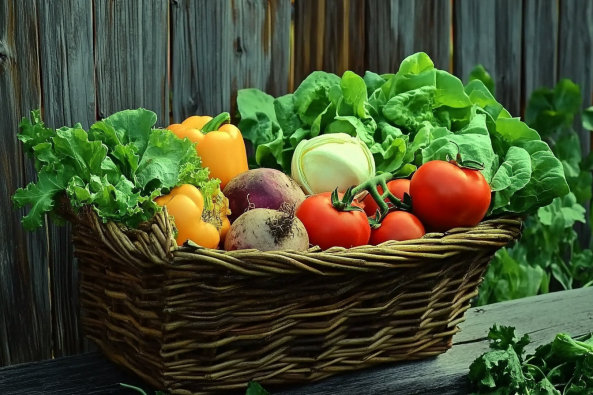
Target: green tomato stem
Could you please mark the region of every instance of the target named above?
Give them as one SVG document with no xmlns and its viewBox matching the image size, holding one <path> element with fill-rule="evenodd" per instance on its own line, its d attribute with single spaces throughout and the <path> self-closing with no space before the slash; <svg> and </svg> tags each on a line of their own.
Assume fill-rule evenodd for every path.
<svg viewBox="0 0 593 395">
<path fill-rule="evenodd" d="M 230 114 L 227 112 L 223 112 L 215 117 L 207 123 L 204 126 L 201 131 L 205 134 L 213 131 L 217 131 L 223 124 L 231 122 L 230 121 Z"/>
<path fill-rule="evenodd" d="M 389 173 L 385 173 L 380 175 L 376 176 L 353 188 L 348 189 L 341 201 L 338 197 L 337 188 L 332 194 L 332 203 L 335 208 L 340 211 L 350 211 L 354 210 L 361 211 L 362 209 L 352 205 L 355 196 L 364 191 L 368 192 L 379 207 L 377 214 L 375 219 L 368 219 L 372 226 L 378 227 L 382 220 L 392 209 L 385 200 L 387 199 L 396 209 L 407 211 L 411 211 L 411 206 L 410 202 L 403 202 L 392 194 L 387 187 L 387 182 L 393 180 L 393 174 Z M 382 187 L 384 193 L 379 193 L 378 186 Z"/>
</svg>

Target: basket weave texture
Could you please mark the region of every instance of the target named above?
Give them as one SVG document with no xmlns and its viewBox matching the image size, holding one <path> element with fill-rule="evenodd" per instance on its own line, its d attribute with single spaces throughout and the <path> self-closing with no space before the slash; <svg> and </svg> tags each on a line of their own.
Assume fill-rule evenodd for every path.
<svg viewBox="0 0 593 395">
<path fill-rule="evenodd" d="M 382 363 L 425 358 L 438 355 L 449 349 L 480 282 L 484 271 L 496 251 L 520 236 L 522 223 L 519 218 L 488 220 L 471 229 L 455 229 L 445 234 L 427 234 L 423 239 L 348 249 L 336 248 L 324 251 L 314 248 L 306 252 L 244 250 L 228 252 L 189 246 L 177 247 L 173 237 L 173 229 L 165 210 L 137 229 L 130 229 L 118 223 L 102 223 L 89 207 L 75 215 L 67 208 L 63 208 L 73 226 L 73 241 L 79 262 L 82 323 L 85 333 L 114 362 L 128 368 L 155 387 L 176 394 L 196 394 L 243 388 L 253 379 L 265 386 L 308 382 Z"/>
</svg>

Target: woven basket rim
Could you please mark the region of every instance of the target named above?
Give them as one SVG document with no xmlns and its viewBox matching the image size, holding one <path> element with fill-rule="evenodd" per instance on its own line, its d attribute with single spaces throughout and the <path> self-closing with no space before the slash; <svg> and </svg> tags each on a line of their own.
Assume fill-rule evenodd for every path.
<svg viewBox="0 0 593 395">
<path fill-rule="evenodd" d="M 120 245 L 119 250 L 125 245 L 128 252 L 125 257 L 143 266 L 143 261 L 134 257 L 150 255 L 152 264 L 161 265 L 182 265 L 193 260 L 198 255 L 203 259 L 210 260 L 238 274 L 254 276 L 277 276 L 285 274 L 305 273 L 321 275 L 341 275 L 356 272 L 375 272 L 387 269 L 419 266 L 424 260 L 442 260 L 461 253 L 472 252 L 478 254 L 487 251 L 495 251 L 520 238 L 523 224 L 522 217 L 512 216 L 484 220 L 475 227 L 452 229 L 444 233 L 430 233 L 419 239 L 404 241 L 389 241 L 377 246 L 366 245 L 351 248 L 335 247 L 325 250 L 316 246 L 304 251 L 283 250 L 279 251 L 242 250 L 230 251 L 201 247 L 190 241 L 179 247 L 173 236 L 171 223 L 165 207 L 150 220 L 139 225 L 139 229 L 132 229 L 120 223 L 112 221 L 102 222 L 94 209 L 90 206 L 84 206 L 76 214 L 67 200 L 60 208 L 64 217 L 73 224 L 90 226 L 104 241 L 109 240 Z M 144 239 L 143 246 L 135 246 L 133 239 Z M 142 238 L 137 235 L 143 233 Z"/>
</svg>

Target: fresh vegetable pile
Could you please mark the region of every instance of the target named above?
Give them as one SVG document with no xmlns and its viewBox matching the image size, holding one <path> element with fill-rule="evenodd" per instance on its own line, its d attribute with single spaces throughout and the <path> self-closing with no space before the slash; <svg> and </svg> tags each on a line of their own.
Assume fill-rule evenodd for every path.
<svg viewBox="0 0 593 395">
<path fill-rule="evenodd" d="M 593 393 L 593 335 L 589 335 L 573 339 L 569 335 L 561 333 L 557 335 L 553 341 L 537 348 L 534 354 L 525 356 L 525 349 L 530 342 L 529 336 L 525 335 L 520 339 L 516 337 L 514 328 L 494 325 L 488 335 L 491 350 L 475 360 L 470 367 L 469 378 L 476 391 L 475 395 L 531 394 L 538 395 L 585 395 Z"/>
<path fill-rule="evenodd" d="M 251 141 L 256 151 L 251 167 L 273 167 L 289 173 L 293 162 L 304 163 L 301 167 L 319 169 L 322 163 L 318 155 L 308 158 L 309 153 L 299 151 L 297 147 L 303 141 L 328 134 L 343 133 L 358 139 L 371 151 L 377 172 L 391 172 L 395 178 L 407 178 L 420 166 L 432 161 L 456 157 L 459 148 L 462 158 L 483 164 L 481 172 L 493 193 L 488 215 L 511 213 L 528 213 L 548 204 L 556 197 L 566 195 L 569 191 L 561 164 L 554 156 L 548 145 L 541 140 L 537 132 L 517 118 L 513 118 L 496 100 L 480 80 L 472 80 L 465 88 L 460 80 L 445 71 L 435 69 L 432 60 L 424 53 L 418 53 L 405 59 L 397 73 L 380 75 L 367 71 L 363 77 L 348 71 L 341 78 L 331 73 L 315 72 L 305 79 L 295 92 L 275 99 L 256 89 L 240 90 L 237 101 L 241 119 L 239 126 L 245 138 Z M 325 172 L 342 173 L 331 168 L 339 165 L 335 162 L 323 168 Z M 349 154 L 338 149 L 334 154 L 348 158 Z M 351 162 L 352 167 L 363 168 L 358 159 Z M 307 174 L 312 180 L 325 175 Z M 326 189 L 331 189 L 334 185 L 326 185 Z"/>
<path fill-rule="evenodd" d="M 20 137 L 27 152 L 35 158 L 40 181 L 16 192 L 14 200 L 18 207 L 29 204 L 34 208 L 24 221 L 27 228 L 40 227 L 43 214 L 57 215 L 58 201 L 65 193 L 75 210 L 89 204 L 103 221 L 114 220 L 135 228 L 166 205 L 176 224 L 178 245 L 190 241 L 207 248 L 275 250 L 307 250 L 311 245 L 323 248 L 350 247 L 421 238 L 426 232 L 444 232 L 457 227 L 474 227 L 487 216 L 527 214 L 569 192 L 562 165 L 536 131 L 510 115 L 493 97 L 481 81 L 473 79 L 465 88 L 459 79 L 435 67 L 427 54 L 419 53 L 406 58 L 396 74 L 378 75 L 368 71 L 363 78 L 349 71 L 342 76 L 314 71 L 294 93 L 275 99 L 253 88 L 240 91 L 238 97 L 239 127 L 232 126 L 227 112 L 213 118 L 194 116 L 164 129 L 153 129 L 157 117 L 148 110 L 123 111 L 94 124 L 87 133 L 80 125 L 55 131 L 44 127 L 37 114 L 22 123 Z M 255 146 L 255 157 L 247 159 L 243 137 Z"/>
</svg>

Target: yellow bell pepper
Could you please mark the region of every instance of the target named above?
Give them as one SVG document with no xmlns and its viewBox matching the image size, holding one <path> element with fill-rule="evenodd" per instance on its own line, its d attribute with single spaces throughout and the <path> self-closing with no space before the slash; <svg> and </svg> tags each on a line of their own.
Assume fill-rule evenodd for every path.
<svg viewBox="0 0 593 395">
<path fill-rule="evenodd" d="M 214 249 L 218 247 L 220 240 L 220 232 L 213 224 L 203 221 L 202 216 L 204 208 L 204 199 L 202 194 L 199 189 L 189 184 L 185 184 L 173 189 L 168 195 L 159 197 L 155 201 L 160 206 L 166 206 L 170 215 L 174 217 L 176 226 L 178 233 L 176 239 L 177 244 L 181 245 L 189 239 L 202 247 Z"/>
<path fill-rule="evenodd" d="M 217 178 L 221 180 L 221 191 L 232 178 L 243 172 L 248 170 L 248 165 L 245 144 L 241 133 L 238 128 L 230 123 L 230 115 L 225 112 L 214 118 L 206 116 L 193 116 L 188 118 L 180 124 L 172 124 L 168 128 L 180 138 L 187 138 L 194 143 L 198 143 L 196 149 L 202 161 L 202 166 L 209 168 L 211 178 Z"/>
</svg>

